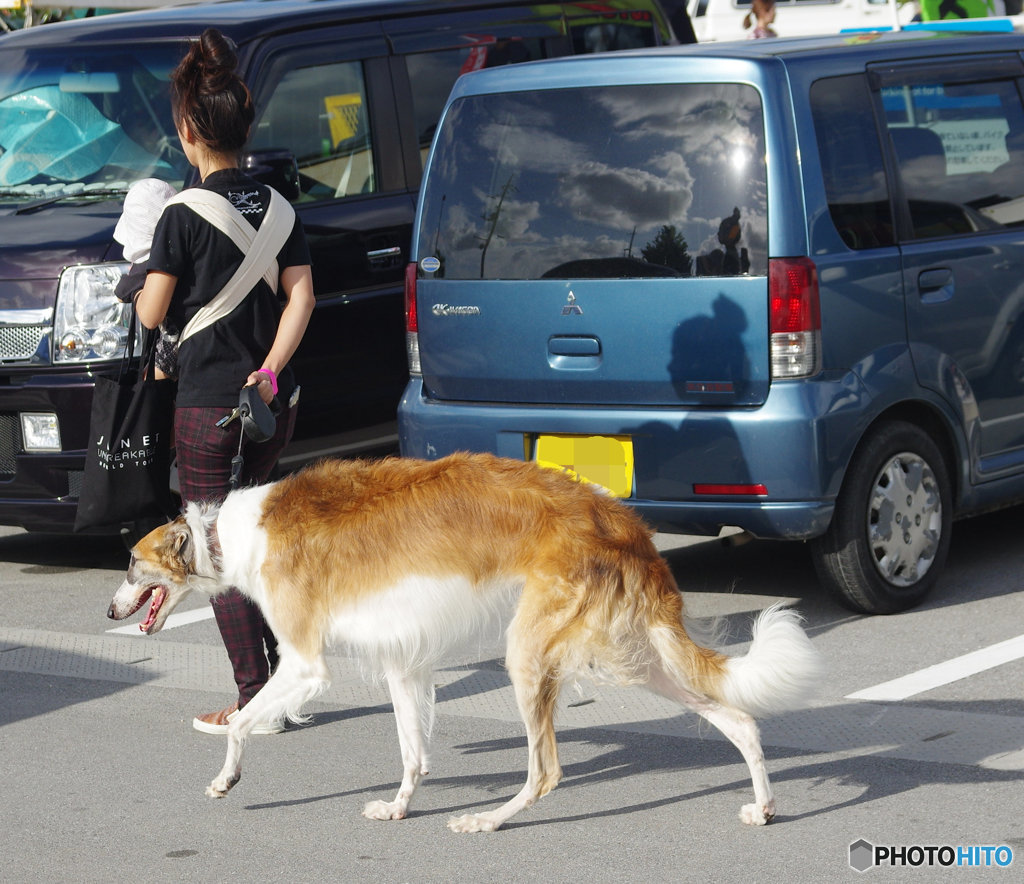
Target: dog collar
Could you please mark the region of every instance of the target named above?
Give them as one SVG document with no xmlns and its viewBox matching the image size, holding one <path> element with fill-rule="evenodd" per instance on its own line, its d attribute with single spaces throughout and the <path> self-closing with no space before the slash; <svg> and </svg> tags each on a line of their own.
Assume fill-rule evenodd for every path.
<svg viewBox="0 0 1024 884">
<path fill-rule="evenodd" d="M 210 560 L 215 572 L 219 576 L 222 572 L 222 561 L 223 555 L 216 524 L 216 521 L 211 521 L 206 528 L 206 547 Z"/>
</svg>

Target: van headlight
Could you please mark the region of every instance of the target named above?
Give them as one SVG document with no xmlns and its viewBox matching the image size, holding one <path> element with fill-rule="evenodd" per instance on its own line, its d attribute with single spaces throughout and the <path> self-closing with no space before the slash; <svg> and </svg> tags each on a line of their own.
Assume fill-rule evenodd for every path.
<svg viewBox="0 0 1024 884">
<path fill-rule="evenodd" d="M 118 300 L 114 293 L 115 287 L 129 267 L 125 262 L 107 264 L 71 266 L 65 269 L 59 278 L 54 322 L 53 345 L 53 363 L 64 363 L 116 359 L 123 353 L 127 337 L 128 325 L 132 316 L 132 305 Z"/>
</svg>

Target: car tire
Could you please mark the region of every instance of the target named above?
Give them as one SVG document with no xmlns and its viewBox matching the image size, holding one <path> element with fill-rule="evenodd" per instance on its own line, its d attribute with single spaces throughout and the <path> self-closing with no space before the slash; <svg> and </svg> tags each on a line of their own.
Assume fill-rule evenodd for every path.
<svg viewBox="0 0 1024 884">
<path fill-rule="evenodd" d="M 817 576 L 844 606 L 868 614 L 886 614 L 904 611 L 919 604 L 931 591 L 944 564 L 949 547 L 952 522 L 952 486 L 944 455 L 926 431 L 908 422 L 894 421 L 880 425 L 858 448 L 847 472 L 828 533 L 810 543 Z"/>
</svg>

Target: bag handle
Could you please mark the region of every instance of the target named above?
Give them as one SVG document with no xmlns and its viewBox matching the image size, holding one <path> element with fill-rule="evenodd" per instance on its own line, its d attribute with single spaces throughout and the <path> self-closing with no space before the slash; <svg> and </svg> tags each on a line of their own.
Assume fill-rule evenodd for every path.
<svg viewBox="0 0 1024 884">
<path fill-rule="evenodd" d="M 143 348 L 140 354 L 138 369 L 138 378 L 154 377 L 156 348 L 158 335 L 156 330 L 144 330 L 143 335 Z M 128 327 L 125 348 L 121 361 L 118 374 L 118 383 L 123 385 L 130 370 L 135 347 L 136 331 L 139 326 L 135 303 L 133 299 L 131 316 Z"/>
</svg>

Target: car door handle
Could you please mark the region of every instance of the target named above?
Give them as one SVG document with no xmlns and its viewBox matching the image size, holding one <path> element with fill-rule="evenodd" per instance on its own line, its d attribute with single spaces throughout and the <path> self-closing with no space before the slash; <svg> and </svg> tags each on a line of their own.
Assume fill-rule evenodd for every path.
<svg viewBox="0 0 1024 884">
<path fill-rule="evenodd" d="M 953 271 L 949 268 L 932 268 L 921 272 L 918 277 L 918 286 L 921 291 L 932 290 L 944 287 L 952 282 L 953 276 Z"/>
<path fill-rule="evenodd" d="M 950 268 L 933 268 L 921 272 L 917 279 L 918 290 L 922 303 L 936 303 L 950 300 L 954 293 L 954 274 Z"/>
<path fill-rule="evenodd" d="M 548 363 L 553 369 L 574 371 L 583 370 L 593 370 L 600 366 L 603 358 L 600 340 L 593 336 L 555 336 L 548 339 Z"/>
<path fill-rule="evenodd" d="M 372 250 L 367 252 L 367 259 L 371 262 L 389 261 L 402 255 L 402 250 L 400 246 L 393 246 L 385 248 Z"/>
<path fill-rule="evenodd" d="M 588 336 L 557 336 L 549 339 L 549 354 L 557 356 L 595 356 L 600 354 L 601 350 L 600 342 L 596 337 Z"/>
</svg>

